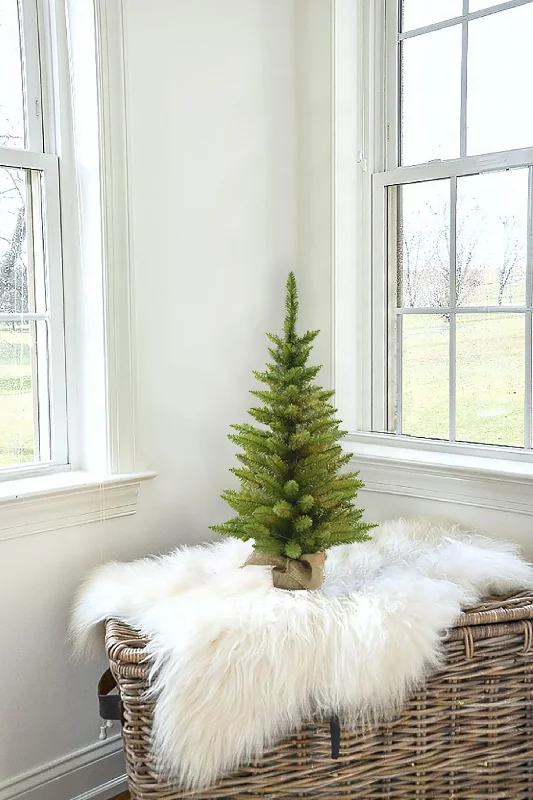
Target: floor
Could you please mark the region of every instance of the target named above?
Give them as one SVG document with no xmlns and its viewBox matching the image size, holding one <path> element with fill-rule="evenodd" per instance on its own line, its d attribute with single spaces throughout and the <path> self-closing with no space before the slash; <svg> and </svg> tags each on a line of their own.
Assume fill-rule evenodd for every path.
<svg viewBox="0 0 533 800">
<path fill-rule="evenodd" d="M 114 797 L 115 798 L 111 798 L 111 800 L 130 800 L 130 796 L 128 792 L 124 792 L 119 795 Z"/>
</svg>

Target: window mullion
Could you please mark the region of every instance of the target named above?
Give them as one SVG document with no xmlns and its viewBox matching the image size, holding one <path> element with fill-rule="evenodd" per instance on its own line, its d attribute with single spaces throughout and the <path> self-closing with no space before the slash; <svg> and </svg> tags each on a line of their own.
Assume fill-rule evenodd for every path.
<svg viewBox="0 0 533 800">
<path fill-rule="evenodd" d="M 524 385 L 525 389 L 524 408 L 524 445 L 526 449 L 531 449 L 531 419 L 532 415 L 531 411 L 532 387 L 532 313 L 529 309 L 525 314 L 525 380 Z"/>
<path fill-rule="evenodd" d="M 457 306 L 453 309 L 449 306 L 431 306 L 427 307 L 406 307 L 396 309 L 396 313 L 400 314 L 411 315 L 423 314 L 424 315 L 437 313 L 440 314 L 448 314 L 453 310 L 457 315 L 464 314 L 485 314 L 492 313 L 515 314 L 519 313 L 522 314 L 528 309 L 524 306 Z"/>
<path fill-rule="evenodd" d="M 49 318 L 47 313 L 41 313 L 13 312 L 11 313 L 0 313 L 0 322 L 11 322 L 16 321 L 20 322 L 37 321 L 45 321 Z"/>
<path fill-rule="evenodd" d="M 68 463 L 65 355 L 63 292 L 61 264 L 62 260 L 60 232 L 60 210 L 58 164 L 56 159 L 43 172 L 43 231 L 46 244 L 46 267 L 48 280 L 47 287 L 47 309 L 50 314 L 50 320 L 47 326 L 47 332 L 50 358 L 49 379 L 51 404 L 50 415 L 52 449 L 52 460 L 61 463 Z"/>
<path fill-rule="evenodd" d="M 464 158 L 467 154 L 467 103 L 468 81 L 468 30 L 469 32 L 468 22 L 465 20 L 462 24 L 462 45 L 461 68 L 461 96 L 460 119 L 460 156 Z M 468 14 L 468 4 L 469 0 L 463 0 L 463 14 Z"/>
<path fill-rule="evenodd" d="M 450 306 L 449 321 L 449 440 L 454 443 L 456 436 L 456 315 L 455 311 L 456 305 L 456 233 L 457 227 L 456 223 L 457 217 L 457 178 L 453 176 L 450 180 L 450 220 L 449 243 L 450 268 L 449 299 Z"/>
<path fill-rule="evenodd" d="M 533 162 L 533 147 L 471 156 L 456 159 L 428 162 L 415 165 L 403 166 L 383 172 L 378 172 L 375 176 L 375 181 L 380 181 L 383 186 L 404 184 L 431 180 L 446 179 L 453 176 L 458 177 L 478 174 L 483 172 L 498 171 L 515 168 L 522 168 L 529 167 Z"/>
<path fill-rule="evenodd" d="M 32 395 L 33 423 L 34 461 L 38 461 L 42 459 L 49 460 L 50 456 L 50 448 L 49 441 L 43 438 L 43 424 L 49 434 L 48 416 L 47 408 L 43 407 L 43 403 L 48 404 L 48 388 L 43 392 L 40 376 L 42 371 L 41 366 L 43 359 L 40 331 L 44 326 L 35 319 L 29 319 L 28 326 L 30 339 L 31 391 Z M 26 172 L 27 194 L 26 216 L 27 260 L 28 313 L 38 314 L 37 309 L 46 307 L 37 303 L 36 292 L 37 286 L 34 242 L 35 232 L 35 222 L 40 216 L 40 210 L 34 207 L 35 201 L 39 199 L 39 193 L 35 185 L 38 178 L 38 173 L 32 172 Z M 48 362 L 45 352 L 44 363 Z M 37 230 L 37 235 L 41 237 L 41 232 Z"/>
<path fill-rule="evenodd" d="M 388 211 L 386 199 L 386 193 L 383 187 L 373 187 L 372 194 L 374 235 L 372 245 L 372 403 L 372 429 L 377 430 L 386 430 L 388 401 L 387 382 L 388 364 L 387 353 L 388 349 L 387 324 L 388 300 L 387 294 L 388 272 L 387 265 Z"/>
<path fill-rule="evenodd" d="M 40 400 L 39 393 L 38 368 L 39 360 L 37 352 L 37 321 L 31 320 L 28 325 L 31 345 L 30 349 L 31 381 L 31 387 L 33 414 L 33 427 L 34 461 L 40 461 L 42 457 L 42 444 L 40 418 Z"/>
<path fill-rule="evenodd" d="M 527 221 L 526 267 L 526 308 L 533 309 L 533 166 L 530 166 L 528 172 L 528 198 Z"/>
<path fill-rule="evenodd" d="M 35 213 L 34 204 L 36 194 L 34 172 L 26 172 L 27 197 L 26 218 L 26 239 L 28 243 L 27 250 L 27 279 L 28 301 L 28 313 L 38 313 L 38 308 L 44 309 L 46 307 L 42 304 L 38 305 L 36 295 L 37 284 L 35 266 L 35 250 L 33 245 L 35 232 L 34 229 Z M 37 235 L 41 237 L 41 232 L 37 230 Z"/>
<path fill-rule="evenodd" d="M 49 165 L 57 164 L 57 157 L 53 155 L 28 150 L 5 148 L 0 147 L 0 166 L 18 169 L 43 170 Z"/>
<path fill-rule="evenodd" d="M 533 330 L 532 317 L 533 295 L 533 166 L 528 169 L 528 199 L 527 222 L 526 267 L 526 305 L 528 309 L 525 316 L 525 387 L 524 410 L 525 414 L 524 425 L 525 449 L 531 449 L 532 443 L 532 426 L 533 362 Z"/>
<path fill-rule="evenodd" d="M 402 415 L 403 393 L 403 315 L 398 314 L 396 321 L 396 407 L 396 434 L 402 435 Z"/>
</svg>

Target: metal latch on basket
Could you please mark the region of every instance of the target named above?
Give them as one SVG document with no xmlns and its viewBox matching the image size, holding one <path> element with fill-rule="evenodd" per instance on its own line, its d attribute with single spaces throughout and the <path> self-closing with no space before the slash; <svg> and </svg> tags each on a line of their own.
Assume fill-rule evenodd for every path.
<svg viewBox="0 0 533 800">
<path fill-rule="evenodd" d="M 98 688 L 99 710 L 100 716 L 105 722 L 118 720 L 122 721 L 122 707 L 119 694 L 111 694 L 117 687 L 116 682 L 109 668 L 102 675 L 98 683 Z"/>
</svg>

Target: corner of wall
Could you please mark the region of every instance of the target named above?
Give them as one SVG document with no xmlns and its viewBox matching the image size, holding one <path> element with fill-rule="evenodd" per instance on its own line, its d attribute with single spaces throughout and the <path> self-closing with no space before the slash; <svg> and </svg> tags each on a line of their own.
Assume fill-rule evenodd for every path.
<svg viewBox="0 0 533 800">
<path fill-rule="evenodd" d="M 322 330 L 314 351 L 316 360 L 324 366 L 319 381 L 330 388 L 334 385 L 333 362 L 333 166 L 332 158 L 333 146 L 333 58 L 332 45 L 334 0 L 295 0 L 296 115 L 297 139 L 298 256 L 302 327 Z"/>
</svg>

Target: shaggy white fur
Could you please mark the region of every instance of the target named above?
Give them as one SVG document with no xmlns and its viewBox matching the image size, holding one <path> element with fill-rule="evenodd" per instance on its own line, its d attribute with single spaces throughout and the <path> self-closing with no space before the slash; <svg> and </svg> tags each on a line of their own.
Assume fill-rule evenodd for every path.
<svg viewBox="0 0 533 800">
<path fill-rule="evenodd" d="M 401 520 L 385 524 L 374 532 L 371 543 L 337 547 L 328 552 L 325 585 L 317 592 L 274 590 L 267 567 L 240 567 L 251 552 L 251 543 L 230 540 L 200 547 L 182 548 L 166 556 L 124 564 L 112 563 L 100 568 L 81 589 L 73 615 L 72 629 L 79 649 L 102 640 L 100 623 L 108 617 L 118 617 L 148 636 L 154 663 L 152 677 L 156 703 L 152 749 L 165 773 L 186 787 L 207 786 L 223 774 L 248 761 L 315 714 L 338 714 L 345 725 L 356 726 L 395 714 L 408 692 L 439 665 L 441 635 L 463 608 L 490 594 L 501 594 L 533 586 L 533 569 L 520 559 L 512 545 L 488 539 L 437 523 Z"/>
</svg>

